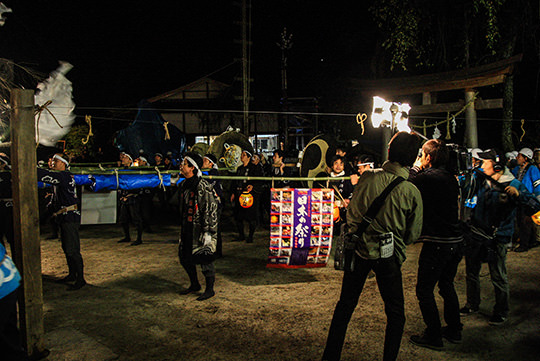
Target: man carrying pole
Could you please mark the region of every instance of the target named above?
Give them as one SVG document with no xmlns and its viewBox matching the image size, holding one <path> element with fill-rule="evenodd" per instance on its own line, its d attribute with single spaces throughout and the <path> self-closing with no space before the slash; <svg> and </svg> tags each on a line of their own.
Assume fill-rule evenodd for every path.
<svg viewBox="0 0 540 361">
<path fill-rule="evenodd" d="M 57 281 L 69 284 L 68 290 L 77 290 L 86 285 L 83 269 L 84 269 L 82 256 L 80 252 L 80 245 L 79 230 L 81 219 L 81 214 L 78 208 L 78 198 L 76 192 L 76 187 L 75 180 L 71 172 L 69 172 L 69 163 L 63 153 L 56 153 L 53 157 L 53 171 L 40 168 L 37 169 L 38 181 L 52 185 L 53 189 L 53 199 L 54 215 L 59 226 L 62 245 L 66 258 L 69 272 L 67 276 Z"/>
</svg>

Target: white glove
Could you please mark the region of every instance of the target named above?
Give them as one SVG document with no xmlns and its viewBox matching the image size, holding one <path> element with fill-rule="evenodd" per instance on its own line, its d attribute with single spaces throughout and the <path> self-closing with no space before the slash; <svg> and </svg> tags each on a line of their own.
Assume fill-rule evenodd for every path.
<svg viewBox="0 0 540 361">
<path fill-rule="evenodd" d="M 203 246 L 201 247 L 208 248 L 213 254 L 216 250 L 216 244 L 213 240 L 212 236 L 209 232 L 205 232 L 202 237 Z"/>
</svg>

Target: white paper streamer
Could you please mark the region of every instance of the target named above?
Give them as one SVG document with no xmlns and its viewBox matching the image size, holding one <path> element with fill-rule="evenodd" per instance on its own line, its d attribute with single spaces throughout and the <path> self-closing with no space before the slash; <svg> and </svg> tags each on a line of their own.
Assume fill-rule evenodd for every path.
<svg viewBox="0 0 540 361">
<path fill-rule="evenodd" d="M 43 82 L 38 84 L 35 99 L 35 104 L 41 106 L 49 101 L 53 102 L 47 106 L 48 111 L 44 108 L 40 114 L 36 114 L 36 137 L 41 145 L 54 146 L 70 130 L 75 118 L 74 110 L 75 104 L 72 98 L 72 83 L 64 76 L 74 67 L 66 62 L 60 62 L 60 66 L 50 74 L 49 78 Z M 62 126 L 61 128 L 58 123 Z"/>
</svg>

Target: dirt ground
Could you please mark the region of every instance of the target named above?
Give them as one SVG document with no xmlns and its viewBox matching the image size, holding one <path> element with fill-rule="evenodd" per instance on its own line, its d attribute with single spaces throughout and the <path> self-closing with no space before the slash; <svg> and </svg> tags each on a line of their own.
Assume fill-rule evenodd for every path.
<svg viewBox="0 0 540 361">
<path fill-rule="evenodd" d="M 59 240 L 46 240 L 47 228 L 42 230 L 42 263 L 44 298 L 44 320 L 47 344 L 51 351 L 50 360 L 261 360 L 320 360 L 334 308 L 339 296 L 343 272 L 333 269 L 333 258 L 327 267 L 314 269 L 269 269 L 265 267 L 268 250 L 268 230 L 260 227 L 253 244 L 231 242 L 234 236 L 230 222 L 224 222 L 224 257 L 216 261 L 216 296 L 204 302 L 195 301 L 196 294 L 182 296 L 177 292 L 188 285 L 188 278 L 178 262 L 176 241 L 179 230 L 172 216 L 156 215 L 159 221 L 154 233 L 144 235 L 144 243 L 137 247 L 116 243 L 123 236 L 118 225 L 81 226 L 81 238 L 86 277 L 89 285 L 76 292 L 66 292 L 66 286 L 52 282 L 68 273 Z M 406 321 L 399 360 L 534 360 L 540 353 L 540 247 L 525 253 L 508 253 L 508 269 L 511 291 L 511 312 L 507 323 L 499 327 L 489 326 L 487 322 L 493 305 L 493 291 L 486 267 L 482 271 L 482 298 L 481 313 L 464 318 L 463 344 L 457 345 L 446 343 L 443 351 L 432 351 L 408 344 L 409 337 L 422 331 L 424 327 L 415 295 L 417 264 L 420 244 L 408 247 L 408 258 L 403 267 Z M 350 324 L 342 356 L 343 360 L 381 360 L 386 319 L 375 279 L 369 279 Z M 78 334 L 93 342 L 89 350 L 79 351 L 67 337 L 64 345 L 47 336 L 61 334 L 62 329 L 72 336 Z M 458 272 L 456 284 L 461 304 L 465 301 L 464 260 Z M 199 268 L 199 279 L 204 282 Z"/>
</svg>

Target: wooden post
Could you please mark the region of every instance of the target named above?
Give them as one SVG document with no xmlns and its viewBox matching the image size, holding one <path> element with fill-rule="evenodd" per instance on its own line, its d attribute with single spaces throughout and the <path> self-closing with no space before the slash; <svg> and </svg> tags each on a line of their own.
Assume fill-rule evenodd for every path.
<svg viewBox="0 0 540 361">
<path fill-rule="evenodd" d="M 23 335 L 26 348 L 30 356 L 43 352 L 43 337 L 44 333 L 43 316 L 43 301 L 39 228 L 39 214 L 37 191 L 37 171 L 34 108 L 34 90 L 13 89 L 11 93 L 11 103 L 13 110 L 11 117 L 12 165 L 14 236 L 14 261 L 22 276 L 22 284 L 19 290 L 19 312 L 20 328 Z"/>
<path fill-rule="evenodd" d="M 473 102 L 465 111 L 466 124 L 465 135 L 465 145 L 469 148 L 478 148 L 477 118 L 475 107 Z M 465 102 L 466 104 L 474 99 L 474 89 L 465 89 Z"/>
<path fill-rule="evenodd" d="M 422 105 L 432 104 L 432 100 L 431 93 L 430 92 L 423 92 L 422 97 Z"/>
</svg>

